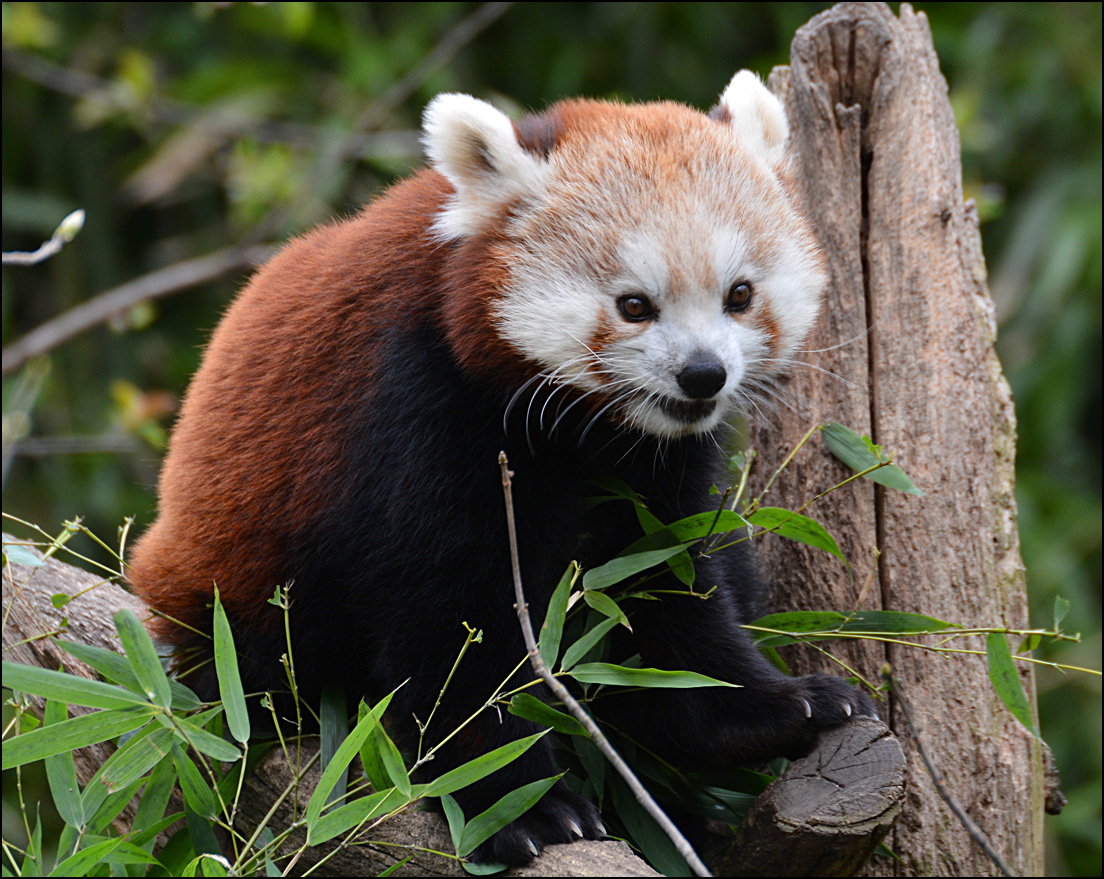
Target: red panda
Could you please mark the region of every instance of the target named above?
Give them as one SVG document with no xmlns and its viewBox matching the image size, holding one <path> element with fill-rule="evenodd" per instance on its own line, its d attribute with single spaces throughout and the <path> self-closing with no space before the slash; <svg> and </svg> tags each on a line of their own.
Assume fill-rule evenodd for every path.
<svg viewBox="0 0 1104 879">
<path fill-rule="evenodd" d="M 586 481 L 615 475 L 631 486 L 663 522 L 708 509 L 710 486 L 723 479 L 721 436 L 734 409 L 769 394 L 813 323 L 827 275 L 813 233 L 792 197 L 784 109 L 753 74 L 738 72 L 708 116 L 676 103 L 629 105 L 574 99 L 514 122 L 485 102 L 458 93 L 437 96 L 424 113 L 424 141 L 430 167 L 394 187 L 352 219 L 327 225 L 292 242 L 256 274 L 218 325 L 184 402 L 161 475 L 159 516 L 134 549 L 129 580 L 162 617 L 151 624 L 155 634 L 185 652 L 207 652 L 214 583 L 234 628 L 246 691 L 286 690 L 284 615 L 268 601 L 279 584 L 290 584 L 290 631 L 299 691 L 311 696 L 333 681 L 355 698 L 378 699 L 404 681 L 388 710 L 400 740 L 418 739 L 413 718 L 428 718 L 463 640 L 462 621 L 485 633 L 459 666 L 427 734 L 427 747 L 472 715 L 525 655 L 515 613 L 497 456 L 505 448 L 513 469 L 521 566 L 536 623 L 569 559 L 601 564 L 641 537 L 631 504 L 585 507 Z M 766 662 L 739 625 L 756 617 L 761 585 L 743 543 L 697 562 L 698 582 L 717 587 L 710 600 L 674 595 L 633 606 L 631 645 L 647 667 L 695 670 L 741 685 L 736 689 L 664 690 L 623 701 L 639 740 L 685 764 L 719 766 L 807 751 L 816 730 L 874 710 L 862 693 L 830 675 L 787 678 Z M 479 847 L 475 858 L 519 865 L 551 844 L 604 833 L 596 808 L 559 782 L 535 807 Z M 551 744 L 544 739 L 513 764 L 456 795 L 469 819 L 523 783 L 558 773 Z M 431 764 L 435 774 L 536 730 L 534 723 L 486 710 Z M 210 665 L 189 680 L 206 698 L 218 695 Z"/>
</svg>

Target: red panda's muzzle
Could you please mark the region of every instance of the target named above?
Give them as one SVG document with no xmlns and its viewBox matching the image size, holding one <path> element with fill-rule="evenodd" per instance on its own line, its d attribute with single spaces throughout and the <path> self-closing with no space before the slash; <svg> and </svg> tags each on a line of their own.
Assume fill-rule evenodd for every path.
<svg viewBox="0 0 1104 879">
<path fill-rule="evenodd" d="M 659 400 L 659 405 L 663 412 L 675 420 L 687 424 L 691 424 L 709 418 L 713 413 L 718 402 L 714 399 L 677 400 L 673 398 L 664 397 Z"/>
</svg>

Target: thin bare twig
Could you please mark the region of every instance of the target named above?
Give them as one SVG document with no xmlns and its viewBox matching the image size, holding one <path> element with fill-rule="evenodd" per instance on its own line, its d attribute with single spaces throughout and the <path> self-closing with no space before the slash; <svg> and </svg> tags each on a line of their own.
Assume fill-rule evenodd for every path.
<svg viewBox="0 0 1104 879">
<path fill-rule="evenodd" d="M 984 831 L 975 823 L 953 797 L 947 788 L 944 777 L 931 760 L 923 744 L 919 729 L 914 725 L 907 703 L 895 678 L 886 666 L 883 676 L 893 689 L 893 693 L 897 697 L 912 738 L 937 792 L 970 836 L 992 861 L 1004 876 L 1012 877 L 1017 875 L 1008 867 L 992 845 Z"/>
<path fill-rule="evenodd" d="M 367 133 L 378 127 L 393 111 L 413 94 L 428 78 L 441 69 L 467 44 L 509 10 L 513 2 L 486 2 L 449 30 L 427 55 L 422 58 L 381 96 L 370 104 L 359 116 L 349 131 L 319 155 L 308 178 L 299 189 L 299 196 L 292 204 L 273 208 L 245 240 L 250 241 L 262 240 L 275 235 L 287 220 L 294 217 L 307 199 L 322 190 L 324 184 L 353 153 L 353 146 Z"/>
<path fill-rule="evenodd" d="M 685 838 L 662 810 L 609 742 L 595 722 L 543 662 L 533 630 L 522 586 L 513 508 L 511 476 L 505 452 L 500 452 L 499 457 L 505 500 L 517 613 L 531 664 L 535 672 L 586 730 L 595 744 L 606 757 L 630 787 L 638 801 L 656 821 L 670 839 L 696 876 L 708 877 L 712 875 Z"/>
<path fill-rule="evenodd" d="M 85 218 L 85 210 L 76 210 L 65 217 L 53 233 L 50 239 L 42 244 L 35 252 L 3 252 L 2 257 L 2 264 L 28 266 L 37 264 L 55 255 L 78 234 L 83 226 Z"/>
<path fill-rule="evenodd" d="M 80 70 L 55 64 L 39 56 L 6 46 L 3 51 L 2 64 L 4 69 L 54 92 L 77 99 L 92 99 L 117 109 L 121 113 L 134 111 L 133 100 L 128 100 L 110 81 Z M 232 115 L 222 114 L 217 117 L 217 134 L 226 142 L 249 136 L 261 142 L 283 144 L 302 149 L 315 150 L 332 135 L 323 127 L 300 124 L 292 121 L 266 118 L 238 107 Z M 418 131 L 408 129 L 356 134 L 349 139 L 347 155 L 367 155 L 382 153 L 418 154 Z M 210 118 L 210 108 L 184 103 L 158 94 L 142 101 L 141 112 L 158 125 L 173 127 L 202 124 Z"/>
<path fill-rule="evenodd" d="M 269 244 L 245 247 L 230 247 L 199 257 L 177 263 L 142 276 L 103 293 L 38 326 L 3 349 L 1 374 L 6 375 L 20 367 L 30 358 L 47 352 L 88 329 L 139 303 L 171 295 L 198 284 L 212 280 L 234 270 L 253 267 L 265 261 L 277 250 Z"/>
</svg>

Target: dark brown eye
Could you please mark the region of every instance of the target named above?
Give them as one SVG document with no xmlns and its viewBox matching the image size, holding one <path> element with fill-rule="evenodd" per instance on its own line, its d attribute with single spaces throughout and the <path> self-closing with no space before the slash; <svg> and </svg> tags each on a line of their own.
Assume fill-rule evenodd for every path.
<svg viewBox="0 0 1104 879">
<path fill-rule="evenodd" d="M 753 297 L 753 292 L 750 283 L 742 281 L 733 285 L 730 289 L 727 296 L 725 306 L 725 310 L 730 313 L 745 311 L 751 304 Z"/>
<path fill-rule="evenodd" d="M 655 316 L 655 309 L 648 298 L 640 294 L 629 294 L 621 297 L 616 301 L 620 312 L 625 319 L 632 322 L 639 322 L 651 319 Z"/>
</svg>

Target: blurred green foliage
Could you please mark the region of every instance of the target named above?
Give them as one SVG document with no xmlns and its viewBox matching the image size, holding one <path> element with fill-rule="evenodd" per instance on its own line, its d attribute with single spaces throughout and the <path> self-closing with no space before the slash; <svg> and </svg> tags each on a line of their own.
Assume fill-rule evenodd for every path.
<svg viewBox="0 0 1104 879">
<path fill-rule="evenodd" d="M 464 90 L 514 108 L 536 108 L 575 94 L 642 100 L 668 98 L 708 107 L 736 68 L 785 64 L 793 31 L 828 4 L 577 3 L 479 7 L 469 3 L 410 4 L 3 3 L 3 250 L 34 250 L 72 209 L 87 210 L 86 228 L 60 255 L 36 267 L 3 269 L 3 344 L 82 301 L 150 271 L 236 243 L 277 242 L 332 216 L 347 214 L 420 162 L 416 130 L 421 108 L 438 91 Z M 1101 4 L 917 4 L 928 15 L 962 133 L 965 191 L 978 201 L 1000 331 L 999 350 L 1014 391 L 1019 422 L 1018 501 L 1034 622 L 1047 626 L 1056 595 L 1073 602 L 1066 628 L 1086 635 L 1083 644 L 1062 654 L 1062 662 L 1099 667 L 1101 576 Z M 246 274 L 238 273 L 135 308 L 55 349 L 4 380 L 4 510 L 51 529 L 77 514 L 99 535 L 110 536 L 128 514 L 143 528 L 153 517 L 157 466 L 173 410 L 199 360 L 205 337 Z M 1101 723 L 1099 678 L 1038 674 L 1042 729 L 1055 750 L 1071 805 L 1050 826 L 1049 871 L 1054 874 L 1100 875 Z"/>
</svg>

